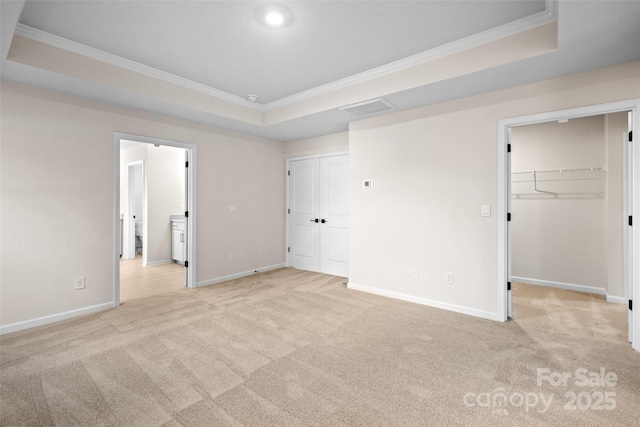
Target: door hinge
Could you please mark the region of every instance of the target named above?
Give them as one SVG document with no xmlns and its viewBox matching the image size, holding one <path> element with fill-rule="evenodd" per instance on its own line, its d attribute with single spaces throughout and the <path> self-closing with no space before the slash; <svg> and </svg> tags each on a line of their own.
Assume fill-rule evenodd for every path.
<svg viewBox="0 0 640 427">
<path fill-rule="evenodd" d="M 628 306 L 629 310 L 633 310 L 633 307 L 632 300 L 629 300 L 628 302 Z"/>
<path fill-rule="evenodd" d="M 512 287 L 512 286 L 511 282 L 507 282 L 507 290 L 510 291 L 511 291 Z"/>
<path fill-rule="evenodd" d="M 189 216 L 189 212 L 187 211 L 185 211 L 185 217 L 188 218 Z"/>
<path fill-rule="evenodd" d="M 188 268 L 189 266 L 189 262 L 185 260 L 184 264 L 185 268 Z"/>
<path fill-rule="evenodd" d="M 290 213 L 290 209 L 287 209 L 288 213 L 289 215 Z"/>
<path fill-rule="evenodd" d="M 187 160 L 185 163 L 185 167 L 188 168 L 189 167 L 189 163 Z"/>
<path fill-rule="evenodd" d="M 286 171 L 288 172 L 287 175 L 290 176 L 290 170 Z"/>
<path fill-rule="evenodd" d="M 629 134 L 629 141 L 632 142 L 633 140 L 633 131 L 630 131 Z"/>
<path fill-rule="evenodd" d="M 633 223 L 632 218 L 632 216 L 629 216 L 628 221 L 628 225 L 631 226 L 632 226 L 632 221 Z"/>
<path fill-rule="evenodd" d="M 511 220 L 511 213 L 507 213 L 507 221 L 510 222 Z"/>
<path fill-rule="evenodd" d="M 509 152 L 510 154 L 511 150 L 511 144 L 507 144 L 507 152 Z"/>
<path fill-rule="evenodd" d="M 290 247 L 288 247 L 288 253 L 290 253 Z"/>
</svg>

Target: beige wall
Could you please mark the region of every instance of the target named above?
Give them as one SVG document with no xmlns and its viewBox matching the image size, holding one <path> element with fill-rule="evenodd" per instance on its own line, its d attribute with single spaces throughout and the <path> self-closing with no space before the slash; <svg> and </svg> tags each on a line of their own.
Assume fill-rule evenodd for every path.
<svg viewBox="0 0 640 427">
<path fill-rule="evenodd" d="M 607 191 L 607 180 L 604 172 L 571 174 L 540 174 L 537 189 L 551 193 L 535 192 L 533 182 L 521 182 L 517 179 L 512 183 L 511 262 L 513 279 L 526 282 L 530 279 L 549 282 L 607 289 L 607 263 L 605 219 L 605 198 Z M 605 124 L 604 114 L 590 117 L 573 119 L 566 123 L 550 122 L 513 128 L 511 132 L 511 164 L 513 172 L 584 168 L 608 168 L 606 157 Z M 586 179 L 573 181 L 564 179 Z"/>
<path fill-rule="evenodd" d="M 1 309 L 0 322 L 3 327 L 17 323 L 103 305 L 113 301 L 114 203 L 114 131 L 197 144 L 197 281 L 206 283 L 218 278 L 284 263 L 285 184 L 283 143 L 242 135 L 175 119 L 157 116 L 3 82 L 1 99 L 2 129 L 1 189 L 2 207 Z M 86 276 L 86 290 L 74 291 L 74 277 Z M 238 205 L 238 214 L 230 214 L 227 207 L 232 204 Z M 232 251 L 236 252 L 237 262 L 229 262 L 228 254 Z"/>
<path fill-rule="evenodd" d="M 636 62 L 407 111 L 353 123 L 350 128 L 350 285 L 489 318 L 497 318 L 497 216 L 495 212 L 497 200 L 497 140 L 498 120 L 514 117 L 636 98 L 640 97 L 640 63 Z M 492 217 L 481 217 L 482 204 L 490 204 L 493 209 Z M 454 272 L 454 285 L 444 284 L 444 272 Z M 361 187 L 363 179 L 374 179 L 373 188 L 366 190 Z M 411 278 L 410 270 L 418 266 L 419 279 Z"/>
<path fill-rule="evenodd" d="M 349 151 L 349 132 L 342 132 L 313 138 L 312 138 L 286 143 L 285 154 L 287 158 L 291 158 L 312 155 L 324 154 Z"/>
</svg>

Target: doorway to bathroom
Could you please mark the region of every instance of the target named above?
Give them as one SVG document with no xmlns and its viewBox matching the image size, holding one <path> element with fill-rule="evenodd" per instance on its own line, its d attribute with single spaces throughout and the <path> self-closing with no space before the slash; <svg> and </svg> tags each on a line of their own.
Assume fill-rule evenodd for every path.
<svg viewBox="0 0 640 427">
<path fill-rule="evenodd" d="M 116 303 L 182 290 L 186 287 L 195 287 L 194 263 L 195 259 L 195 234 L 193 228 L 195 213 L 194 187 L 195 147 L 189 144 L 132 135 L 116 134 L 116 226 L 117 257 L 114 268 L 114 299 Z"/>
</svg>

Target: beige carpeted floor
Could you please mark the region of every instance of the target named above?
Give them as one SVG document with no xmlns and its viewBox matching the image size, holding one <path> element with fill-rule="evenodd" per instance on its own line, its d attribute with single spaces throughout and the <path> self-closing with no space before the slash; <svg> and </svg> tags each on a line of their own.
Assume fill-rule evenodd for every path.
<svg viewBox="0 0 640 427">
<path fill-rule="evenodd" d="M 516 284 L 516 320 L 499 323 L 350 290 L 343 285 L 344 279 L 291 269 L 283 269 L 192 291 L 181 291 L 132 301 L 117 309 L 0 337 L 1 425 L 6 426 L 299 426 L 390 426 L 503 425 L 640 426 L 640 356 L 626 342 L 626 307 L 606 303 L 596 296 Z M 593 373 L 592 383 L 580 387 L 582 368 Z M 556 380 L 565 375 L 567 383 L 554 386 L 546 379 Z M 603 368 L 607 384 L 595 379 Z M 538 386 L 538 368 L 544 373 Z"/>
</svg>

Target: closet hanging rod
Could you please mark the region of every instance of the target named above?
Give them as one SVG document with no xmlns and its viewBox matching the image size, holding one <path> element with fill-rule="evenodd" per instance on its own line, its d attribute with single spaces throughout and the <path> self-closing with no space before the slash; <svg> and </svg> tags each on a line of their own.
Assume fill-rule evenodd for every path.
<svg viewBox="0 0 640 427">
<path fill-rule="evenodd" d="M 604 172 L 607 170 L 602 167 L 593 167 L 591 168 L 578 168 L 564 169 L 546 170 L 542 170 L 522 171 L 512 172 L 512 174 L 531 174 L 536 173 L 534 174 L 547 173 L 555 173 L 578 172 Z"/>
</svg>

